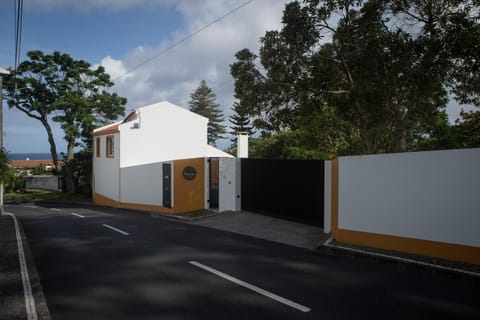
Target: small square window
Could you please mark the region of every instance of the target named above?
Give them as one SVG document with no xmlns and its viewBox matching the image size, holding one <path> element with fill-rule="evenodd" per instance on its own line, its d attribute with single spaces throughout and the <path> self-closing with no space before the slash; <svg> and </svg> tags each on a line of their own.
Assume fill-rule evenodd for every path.
<svg viewBox="0 0 480 320">
<path fill-rule="evenodd" d="M 107 136 L 106 139 L 106 156 L 109 158 L 113 158 L 114 156 L 114 136 Z"/>
</svg>

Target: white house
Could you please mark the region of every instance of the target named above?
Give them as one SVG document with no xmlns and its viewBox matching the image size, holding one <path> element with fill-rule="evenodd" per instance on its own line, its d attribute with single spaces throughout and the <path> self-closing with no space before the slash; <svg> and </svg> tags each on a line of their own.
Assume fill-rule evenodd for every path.
<svg viewBox="0 0 480 320">
<path fill-rule="evenodd" d="M 230 155 L 207 144 L 207 129 L 208 119 L 166 101 L 135 109 L 122 121 L 93 130 L 93 199 L 98 204 L 169 213 L 180 213 L 212 207 L 212 192 L 218 192 L 219 176 L 218 168 L 215 164 L 220 163 L 222 168 L 231 173 L 222 176 L 230 186 L 235 179 L 235 159 Z M 230 190 L 231 198 L 235 198 L 237 190 Z"/>
</svg>

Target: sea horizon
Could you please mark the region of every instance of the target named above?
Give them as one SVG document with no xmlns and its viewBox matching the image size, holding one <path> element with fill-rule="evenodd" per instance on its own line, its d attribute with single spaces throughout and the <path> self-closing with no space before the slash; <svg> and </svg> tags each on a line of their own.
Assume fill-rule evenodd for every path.
<svg viewBox="0 0 480 320">
<path fill-rule="evenodd" d="M 8 153 L 8 158 L 11 160 L 52 160 L 52 158 L 51 153 Z M 58 159 L 60 160 L 62 159 L 62 155 L 58 153 Z"/>
</svg>

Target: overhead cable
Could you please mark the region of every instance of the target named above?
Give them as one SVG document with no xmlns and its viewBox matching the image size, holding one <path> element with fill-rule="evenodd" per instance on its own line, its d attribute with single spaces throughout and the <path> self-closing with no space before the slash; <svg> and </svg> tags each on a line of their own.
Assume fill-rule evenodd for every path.
<svg viewBox="0 0 480 320">
<path fill-rule="evenodd" d="M 114 82 L 119 79 L 147 64 L 181 44 L 186 41 L 208 28 L 224 19 L 226 17 L 230 15 L 244 7 L 255 0 L 249 0 L 238 6 L 211 22 L 196 30 L 180 40 L 174 43 L 170 46 L 158 53 L 140 63 L 135 66 L 114 79 Z"/>
</svg>

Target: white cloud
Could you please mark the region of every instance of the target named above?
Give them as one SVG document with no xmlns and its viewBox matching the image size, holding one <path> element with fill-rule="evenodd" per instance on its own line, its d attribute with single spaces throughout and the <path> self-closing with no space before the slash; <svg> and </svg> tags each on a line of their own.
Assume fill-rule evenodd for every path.
<svg viewBox="0 0 480 320">
<path fill-rule="evenodd" d="M 225 111 L 225 120 L 231 114 L 230 109 L 233 103 L 233 80 L 230 74 L 229 65 L 235 61 L 234 54 L 245 47 L 258 53 L 259 39 L 268 30 L 280 29 L 281 25 L 281 17 L 286 1 L 270 0 L 254 1 L 171 49 L 168 48 L 240 5 L 239 1 L 219 0 L 195 1 L 177 1 L 175 9 L 184 17 L 185 24 L 181 29 L 172 31 L 169 39 L 165 39 L 154 47 L 134 47 L 126 56 L 115 59 L 109 56 L 102 59 L 102 63 L 115 81 L 116 75 L 124 73 L 125 69 L 134 71 L 126 76 L 116 80 L 114 90 L 128 99 L 128 108 L 131 109 L 162 100 L 166 100 L 187 108 L 190 95 L 199 84 L 204 79 L 217 96 L 217 101 Z M 152 58 L 156 57 L 145 65 L 135 68 L 140 64 Z"/>
<path fill-rule="evenodd" d="M 141 46 L 134 48 L 124 57 L 105 57 L 101 63 L 115 80 L 117 75 L 135 67 L 157 55 L 155 59 L 136 69 L 125 77 L 116 80 L 114 90 L 128 98 L 128 108 L 135 108 L 164 99 L 187 108 L 190 95 L 201 80 L 205 80 L 217 96 L 217 101 L 225 111 L 227 119 L 233 102 L 233 80 L 230 74 L 229 65 L 234 62 L 234 54 L 245 47 L 257 52 L 259 47 L 259 39 L 268 30 L 279 29 L 284 5 L 289 1 L 268 0 L 254 1 L 227 17 L 170 50 L 164 51 L 173 45 L 241 4 L 237 1 L 221 0 L 193 1 L 177 1 L 175 9 L 184 17 L 185 24 L 182 28 L 171 33 L 170 37 L 152 47 Z"/>
</svg>

